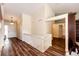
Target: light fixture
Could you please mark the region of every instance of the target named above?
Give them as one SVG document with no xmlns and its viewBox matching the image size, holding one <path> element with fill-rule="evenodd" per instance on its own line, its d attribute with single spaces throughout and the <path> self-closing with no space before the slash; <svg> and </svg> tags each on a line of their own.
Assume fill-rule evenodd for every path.
<svg viewBox="0 0 79 59">
<path fill-rule="evenodd" d="M 10 24 L 14 24 L 13 19 L 13 17 L 11 17 L 11 21 Z"/>
<path fill-rule="evenodd" d="M 11 20 L 10 24 L 14 24 L 15 23 Z"/>
</svg>

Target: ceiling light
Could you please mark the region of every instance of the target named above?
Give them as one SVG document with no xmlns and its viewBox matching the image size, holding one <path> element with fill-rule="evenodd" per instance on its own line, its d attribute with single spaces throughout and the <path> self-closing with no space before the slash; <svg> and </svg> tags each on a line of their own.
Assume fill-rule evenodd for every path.
<svg viewBox="0 0 79 59">
<path fill-rule="evenodd" d="M 11 21 L 10 24 L 14 24 L 13 19 L 13 17 L 11 17 Z"/>
<path fill-rule="evenodd" d="M 11 22 L 10 24 L 15 24 Z"/>
</svg>

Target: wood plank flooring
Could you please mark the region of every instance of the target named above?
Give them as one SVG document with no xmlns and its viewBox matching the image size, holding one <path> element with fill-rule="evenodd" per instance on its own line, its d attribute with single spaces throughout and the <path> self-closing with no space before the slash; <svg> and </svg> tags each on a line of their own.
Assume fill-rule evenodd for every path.
<svg viewBox="0 0 79 59">
<path fill-rule="evenodd" d="M 65 39 L 61 38 L 53 38 L 52 42 L 52 46 L 56 46 L 55 45 L 61 48 L 62 48 L 63 51 L 65 51 Z"/>
<path fill-rule="evenodd" d="M 13 39 L 9 39 L 5 40 L 5 44 L 2 50 L 2 51 L 1 55 L 4 56 L 61 56 L 65 55 L 65 51 L 64 53 L 63 51 L 60 47 L 53 45 L 55 46 L 50 47 L 43 53 L 38 50 L 25 42 L 22 41 L 16 38 L 11 38 Z"/>
<path fill-rule="evenodd" d="M 45 52 L 46 53 L 54 56 L 58 56 L 65 55 L 65 39 L 53 38 L 52 43 L 52 47 L 48 48 Z"/>
</svg>

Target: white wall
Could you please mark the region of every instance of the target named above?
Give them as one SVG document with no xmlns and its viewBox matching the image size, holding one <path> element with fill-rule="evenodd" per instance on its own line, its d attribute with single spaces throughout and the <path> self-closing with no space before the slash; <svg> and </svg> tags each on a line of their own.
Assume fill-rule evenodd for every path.
<svg viewBox="0 0 79 59">
<path fill-rule="evenodd" d="M 52 17 L 53 15 L 54 17 L 54 14 L 50 6 L 46 4 L 44 6 L 39 9 L 41 10 L 37 10 L 33 15 L 22 14 L 22 29 L 24 30 L 21 30 L 25 33 L 26 32 L 28 34 L 35 34 L 38 35 L 36 34 L 40 35 L 44 34 L 48 34 L 48 26 L 45 20 L 48 18 Z M 25 26 L 26 26 L 26 27 L 25 28 Z"/>
<path fill-rule="evenodd" d="M 22 24 L 21 25 L 21 30 L 20 28 L 21 32 L 21 39 L 26 42 L 30 44 L 31 44 L 31 40 L 32 42 L 31 37 L 32 36 L 27 36 L 32 34 L 32 30 L 31 32 L 32 28 L 31 29 L 32 24 L 32 17 L 31 16 L 26 14 L 22 14 L 22 19 L 21 20 Z M 26 34 L 28 35 L 25 35 Z"/>
<path fill-rule="evenodd" d="M 22 14 L 22 32 L 24 33 L 31 34 L 32 33 L 31 30 L 31 26 L 32 22 L 31 24 L 32 18 L 31 16 L 26 14 Z"/>
<path fill-rule="evenodd" d="M 46 4 L 47 5 L 45 5 L 41 8 L 39 8 L 41 9 L 35 12 L 37 13 L 34 13 L 33 18 L 34 20 L 32 22 L 33 27 L 33 31 L 31 31 L 35 34 L 39 34 L 37 35 L 41 34 L 40 35 L 44 34 L 48 34 L 48 30 L 47 23 L 45 21 L 46 19 L 51 17 L 55 15 L 54 14 L 51 8 L 51 7 Z"/>
<path fill-rule="evenodd" d="M 49 48 L 47 47 L 51 46 L 51 37 L 52 35 L 51 34 L 41 35 L 33 35 L 35 34 L 28 35 L 30 34 L 23 33 L 22 36 L 22 40 L 29 44 L 35 48 L 42 52 L 44 52 Z"/>
<path fill-rule="evenodd" d="M 32 23 L 32 34 L 35 35 L 39 36 L 40 38 L 40 40 L 41 41 L 37 40 L 34 42 L 40 42 L 38 43 L 36 44 L 37 46 L 36 48 L 39 48 L 40 51 L 44 51 L 43 52 L 50 47 L 52 43 L 51 44 L 52 40 L 52 34 L 48 32 L 50 31 L 49 26 L 50 26 L 46 21 L 46 19 L 51 17 L 55 15 L 54 14 L 50 6 L 46 4 L 45 6 L 44 4 L 44 6 L 40 8 L 41 9 L 35 12 L 37 13 L 34 13 Z M 41 43 L 42 41 L 43 43 L 38 46 L 38 44 Z M 43 49 L 41 50 L 40 47 L 43 46 Z M 45 38 L 41 39 L 43 36 Z"/>
<path fill-rule="evenodd" d="M 52 35 L 50 34 L 48 34 L 48 29 L 47 24 L 45 20 L 50 17 L 55 15 L 54 14 L 54 12 L 53 14 L 51 9 L 48 5 L 44 5 L 41 9 L 40 7 L 40 10 L 36 11 L 33 15 L 22 14 L 22 40 L 28 43 L 29 44 L 42 52 L 43 52 L 48 49 L 51 45 L 52 43 L 51 44 L 52 40 Z"/>
</svg>

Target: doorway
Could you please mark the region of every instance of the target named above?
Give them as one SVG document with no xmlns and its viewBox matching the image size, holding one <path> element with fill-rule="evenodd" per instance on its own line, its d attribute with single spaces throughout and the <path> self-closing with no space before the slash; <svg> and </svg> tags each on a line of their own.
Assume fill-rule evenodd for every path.
<svg viewBox="0 0 79 59">
<path fill-rule="evenodd" d="M 7 52 L 10 52 L 10 48 L 13 48 L 11 46 L 11 42 L 10 38 L 16 37 L 16 29 L 15 24 L 10 24 L 10 22 L 8 21 L 4 21 L 4 26 L 5 34 L 4 32 L 5 36 L 4 41 L 4 46 L 2 50 L 2 55 L 8 56 L 10 54 Z"/>
<path fill-rule="evenodd" d="M 52 39 L 53 37 L 52 43 L 52 47 L 53 47 L 59 50 L 60 52 L 61 50 L 63 54 L 64 53 L 65 56 L 65 19 L 60 19 L 58 20 L 54 20 L 52 23 Z"/>
<path fill-rule="evenodd" d="M 7 36 L 7 38 L 12 38 L 17 36 L 16 25 L 16 23 L 10 24 L 12 23 L 8 21 L 4 21 L 5 23 L 5 36 Z"/>
</svg>

